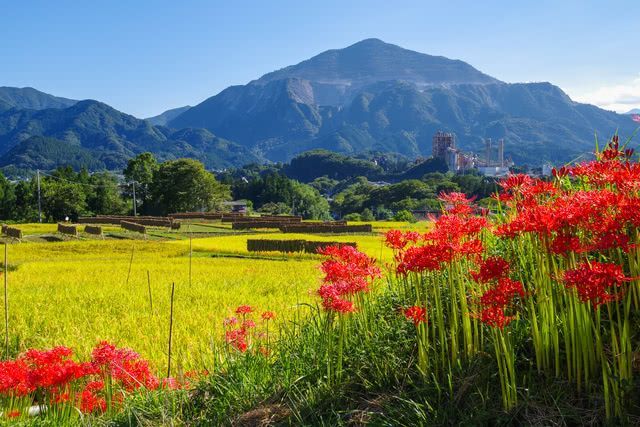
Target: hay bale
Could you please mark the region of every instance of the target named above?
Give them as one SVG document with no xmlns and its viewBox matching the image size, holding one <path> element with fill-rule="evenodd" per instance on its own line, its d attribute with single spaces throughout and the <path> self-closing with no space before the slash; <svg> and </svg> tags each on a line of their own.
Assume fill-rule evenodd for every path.
<svg viewBox="0 0 640 427">
<path fill-rule="evenodd" d="M 5 226 L 3 229 L 4 233 L 5 234 L 10 237 L 17 239 L 21 239 L 23 238 L 23 234 L 22 230 L 14 227 L 9 226 Z"/>
<path fill-rule="evenodd" d="M 304 248 L 304 252 L 309 253 L 318 254 L 320 250 L 330 246 L 336 246 L 340 247 L 345 246 L 351 246 L 357 249 L 357 243 L 353 242 L 334 242 L 328 241 L 330 242 L 314 241 L 305 241 Z"/>
<path fill-rule="evenodd" d="M 76 237 L 77 237 L 78 233 L 77 227 L 76 225 L 59 223 L 57 225 L 57 232 L 63 234 L 70 235 Z"/>
<path fill-rule="evenodd" d="M 281 252 L 286 253 L 299 252 L 303 252 L 304 248 L 304 240 L 282 240 L 260 239 L 247 239 L 247 250 L 251 252 Z"/>
<path fill-rule="evenodd" d="M 236 230 L 255 229 L 278 229 L 282 226 L 289 223 L 274 222 L 266 221 L 251 221 L 249 222 L 245 221 L 240 222 L 232 222 L 232 229 Z"/>
<path fill-rule="evenodd" d="M 102 236 L 103 234 L 103 230 L 101 226 L 90 225 L 86 225 L 84 231 L 85 233 L 95 235 Z"/>
<path fill-rule="evenodd" d="M 372 232 L 372 224 L 346 225 L 336 225 L 329 223 L 318 223 L 316 224 L 289 224 L 281 226 L 280 229 L 283 233 L 333 233 L 337 234 L 342 233 L 368 233 Z"/>
<path fill-rule="evenodd" d="M 121 221 L 120 223 L 121 227 L 127 230 L 141 233 L 145 235 L 147 231 L 146 226 L 132 222 L 126 221 Z"/>
</svg>

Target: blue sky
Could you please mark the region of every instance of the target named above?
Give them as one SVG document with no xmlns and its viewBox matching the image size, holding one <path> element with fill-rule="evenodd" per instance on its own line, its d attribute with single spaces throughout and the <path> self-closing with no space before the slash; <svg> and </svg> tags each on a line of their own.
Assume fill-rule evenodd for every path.
<svg viewBox="0 0 640 427">
<path fill-rule="evenodd" d="M 549 81 L 560 86 L 575 99 L 622 111 L 640 106 L 640 2 L 636 1 L 425 1 L 227 1 L 63 1 L 24 1 L 4 1 L 0 15 L 0 86 L 31 86 L 56 95 L 79 99 L 97 99 L 138 117 L 155 115 L 169 108 L 195 104 L 233 84 L 243 84 L 267 72 L 299 62 L 327 49 L 344 47 L 365 38 L 374 37 L 417 51 L 464 60 L 482 71 L 507 82 Z"/>
</svg>

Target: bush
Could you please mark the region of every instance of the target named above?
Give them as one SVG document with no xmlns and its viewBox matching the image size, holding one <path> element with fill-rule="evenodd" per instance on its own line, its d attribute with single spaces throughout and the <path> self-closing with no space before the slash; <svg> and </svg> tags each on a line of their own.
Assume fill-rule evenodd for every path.
<svg viewBox="0 0 640 427">
<path fill-rule="evenodd" d="M 388 209 L 383 206 L 378 206 L 375 210 L 375 216 L 377 220 L 389 220 L 393 219 L 393 212 L 389 209 Z"/>
<path fill-rule="evenodd" d="M 396 213 L 393 218 L 396 221 L 406 222 L 410 222 L 413 223 L 417 221 L 414 215 L 410 211 L 406 210 L 401 210 Z"/>
<path fill-rule="evenodd" d="M 362 221 L 362 218 L 360 214 L 356 213 L 349 213 L 351 214 L 344 215 L 343 218 L 344 220 L 351 221 Z"/>
<path fill-rule="evenodd" d="M 370 209 L 366 208 L 365 208 L 360 215 L 362 221 L 373 221 L 376 219 L 375 218 L 372 211 Z"/>
</svg>

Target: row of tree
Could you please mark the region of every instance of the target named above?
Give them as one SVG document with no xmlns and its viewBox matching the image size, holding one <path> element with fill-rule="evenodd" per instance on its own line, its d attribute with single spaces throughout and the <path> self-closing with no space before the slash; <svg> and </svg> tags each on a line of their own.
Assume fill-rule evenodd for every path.
<svg viewBox="0 0 640 427">
<path fill-rule="evenodd" d="M 434 165 L 430 160 L 414 162 L 394 158 L 377 157 L 373 160 L 355 159 L 323 152 L 313 152 L 301 155 L 290 164 L 252 165 L 219 173 L 216 177 L 197 160 L 181 159 L 159 162 L 151 153 L 143 153 L 130 160 L 120 176 L 105 172 L 90 174 L 85 170 L 77 172 L 67 167 L 42 175 L 40 181 L 40 200 L 44 220 L 52 221 L 84 215 L 107 214 L 132 214 L 134 195 L 136 200 L 135 210 L 138 215 L 164 215 L 174 212 L 221 209 L 223 202 L 230 199 L 245 200 L 255 211 L 271 214 L 296 214 L 308 219 L 344 218 L 369 220 L 378 219 L 411 219 L 411 212 L 440 210 L 438 194 L 442 192 L 459 191 L 483 200 L 497 190 L 495 181 L 476 174 L 458 175 L 433 171 Z M 12 183 L 0 175 L 0 220 L 33 221 L 38 218 L 38 183 L 36 178 Z"/>
<path fill-rule="evenodd" d="M 145 153 L 131 160 L 124 172 L 124 180 L 109 172 L 90 174 L 84 169 L 77 173 L 70 167 L 59 168 L 51 173 L 41 174 L 30 179 L 12 183 L 0 174 L 0 219 L 16 221 L 36 221 L 41 213 L 44 221 L 57 221 L 67 218 L 74 219 L 79 216 L 101 214 L 105 215 L 130 214 L 134 211 L 133 201 L 135 192 L 137 214 L 164 215 L 172 212 L 219 209 L 223 201 L 230 200 L 230 188 L 216 180 L 213 174 L 207 171 L 199 161 L 188 159 L 173 160 L 160 163 L 149 153 Z"/>
</svg>

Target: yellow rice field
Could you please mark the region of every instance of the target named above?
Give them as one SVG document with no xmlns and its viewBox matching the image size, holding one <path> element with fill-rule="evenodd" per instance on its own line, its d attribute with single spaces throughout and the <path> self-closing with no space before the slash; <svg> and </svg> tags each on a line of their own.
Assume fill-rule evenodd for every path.
<svg viewBox="0 0 640 427">
<path fill-rule="evenodd" d="M 219 343 L 223 333 L 222 320 L 231 314 L 237 305 L 248 304 L 258 309 L 275 311 L 280 321 L 291 319 L 301 302 L 315 302 L 313 291 L 318 286 L 320 256 L 268 254 L 256 257 L 246 252 L 246 239 L 253 238 L 324 240 L 357 242 L 360 249 L 384 261 L 390 260 L 390 252 L 381 245 L 381 235 L 318 236 L 274 233 L 249 233 L 192 239 L 191 285 L 189 282 L 189 241 L 183 234 L 179 240 L 79 240 L 40 243 L 26 242 L 9 245 L 9 265 L 8 286 L 10 347 L 14 353 L 31 347 L 70 346 L 80 354 L 85 354 L 100 340 L 108 340 L 120 345 L 134 348 L 161 370 L 166 366 L 166 350 L 168 337 L 170 290 L 172 282 L 176 285 L 175 297 L 173 351 L 175 363 L 187 370 L 211 366 L 214 343 Z M 52 233 L 56 225 L 23 225 L 25 233 Z M 378 226 L 385 229 L 404 225 L 384 223 Z M 148 272 L 151 284 L 151 303 L 149 297 Z"/>
</svg>

